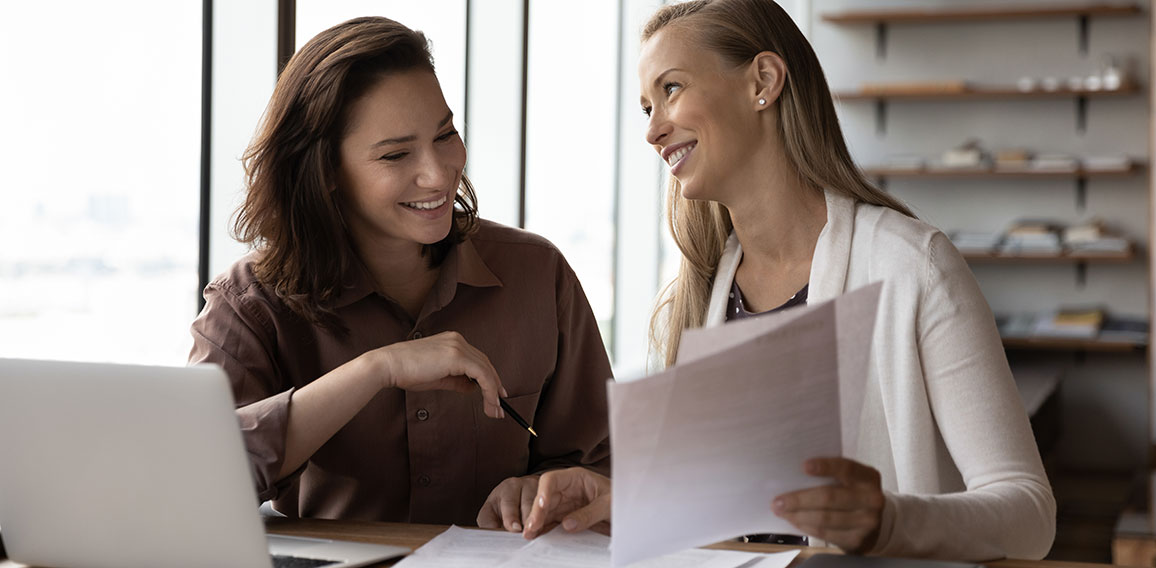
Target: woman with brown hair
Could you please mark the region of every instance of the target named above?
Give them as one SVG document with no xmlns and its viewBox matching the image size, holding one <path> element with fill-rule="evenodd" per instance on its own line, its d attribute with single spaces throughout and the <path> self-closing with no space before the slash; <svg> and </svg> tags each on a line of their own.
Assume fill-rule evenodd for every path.
<svg viewBox="0 0 1156 568">
<path fill-rule="evenodd" d="M 230 377 L 260 497 L 288 516 L 487 525 L 520 531 L 541 470 L 582 465 L 603 471 L 608 465 L 605 380 L 612 375 L 597 325 L 578 280 L 558 250 L 541 237 L 478 219 L 474 191 L 463 173 L 467 154 L 437 80 L 425 36 L 386 18 L 357 18 L 321 32 L 293 56 L 278 81 L 258 135 L 244 155 L 248 193 L 235 219 L 235 234 L 255 249 L 205 288 L 206 306 L 191 328 L 195 339 L 189 362 L 219 364 Z M 504 416 L 499 396 L 535 427 L 538 438 Z"/>
<path fill-rule="evenodd" d="M 989 308 L 964 260 L 941 232 L 915 219 L 903 204 L 867 183 L 849 156 L 819 60 L 789 16 L 771 0 L 696 0 L 660 8 L 645 27 L 639 66 L 642 106 L 650 121 L 646 139 L 670 167 L 668 222 L 683 256 L 679 274 L 663 296 L 652 321 L 652 336 L 664 364 L 673 365 L 682 331 L 830 298 L 872 282 L 883 282 L 857 442 L 847 445 L 844 456 L 818 457 L 798 465 L 809 474 L 832 479 L 831 485 L 781 495 L 766 507 L 806 534 L 853 552 L 979 560 L 1003 557 L 1043 558 L 1054 539 L 1055 502 Z M 562 471 L 544 476 L 526 534 L 536 535 L 548 520 L 576 530 L 609 517 L 609 480 L 588 472 Z"/>
</svg>

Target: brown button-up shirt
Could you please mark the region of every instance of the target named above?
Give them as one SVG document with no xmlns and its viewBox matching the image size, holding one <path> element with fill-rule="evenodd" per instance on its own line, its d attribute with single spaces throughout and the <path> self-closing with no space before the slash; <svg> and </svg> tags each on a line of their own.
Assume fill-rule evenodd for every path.
<svg viewBox="0 0 1156 568">
<path fill-rule="evenodd" d="M 346 274 L 346 287 L 332 306 L 351 332 L 338 337 L 296 315 L 252 274 L 253 255 L 241 259 L 205 289 L 206 307 L 192 325 L 194 340 L 190 363 L 218 363 L 229 375 L 260 499 L 273 499 L 276 510 L 291 516 L 471 525 L 489 492 L 505 478 L 571 465 L 584 465 L 605 473 L 610 465 L 605 382 L 612 374 L 596 321 L 579 282 L 560 252 L 548 241 L 530 233 L 483 221 L 479 231 L 450 251 L 416 321 L 394 301 L 375 292 L 370 276 L 361 265 Z M 509 404 L 534 427 L 540 438 L 533 438 L 510 418 L 494 419 L 484 416 L 479 393 L 381 391 L 295 473 L 282 481 L 275 478 L 283 463 L 287 419 L 294 391 L 364 352 L 400 341 L 452 330 L 488 356 L 507 390 Z"/>
</svg>

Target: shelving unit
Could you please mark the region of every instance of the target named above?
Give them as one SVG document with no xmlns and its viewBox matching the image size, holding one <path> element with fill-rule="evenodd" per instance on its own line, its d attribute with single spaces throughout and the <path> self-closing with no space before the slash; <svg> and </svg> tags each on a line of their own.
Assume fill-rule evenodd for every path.
<svg viewBox="0 0 1156 568">
<path fill-rule="evenodd" d="M 1089 99 L 1133 96 L 1144 92 L 1139 86 L 1129 81 L 1122 84 L 1117 89 L 1074 89 L 1063 87 L 1050 90 L 1039 88 L 1022 90 L 1014 86 L 965 86 L 961 88 L 939 89 L 907 86 L 881 87 L 833 93 L 836 100 L 851 103 L 872 100 L 875 104 L 876 130 L 882 136 L 886 131 L 887 106 L 890 101 L 937 101 L 1031 100 L 1063 98 L 1069 97 L 1074 99 L 1076 133 L 1083 134 L 1086 130 Z"/>
<path fill-rule="evenodd" d="M 998 314 L 1044 313 L 1062 306 L 1101 305 L 1124 320 L 1153 318 L 1151 199 L 1153 178 L 1150 127 L 1153 104 L 1149 85 L 1153 0 L 1116 2 L 1065 0 L 1019 0 L 974 6 L 967 0 L 924 0 L 916 9 L 888 0 L 895 8 L 848 0 L 816 0 L 812 35 L 831 82 L 853 154 L 862 161 L 864 175 L 917 208 L 929 221 L 947 229 L 999 230 L 1016 219 L 1039 217 L 1076 222 L 1092 207 L 1111 227 L 1133 242 L 1126 252 L 1043 255 L 964 254 Z M 1079 398 L 1082 408 L 1144 400 L 1156 379 L 1146 343 L 1017 336 L 1003 339 L 1010 357 L 1022 363 L 1051 362 L 1066 366 L 1065 398 Z M 1081 158 L 1110 155 L 1132 159 L 1126 167 L 1102 168 L 990 167 L 952 169 L 936 164 L 937 153 L 976 137 L 990 150 L 1020 148 Z M 1064 459 L 1083 466 L 1086 455 L 1097 454 L 1095 465 L 1133 463 L 1142 443 L 1156 451 L 1156 432 L 1148 432 L 1146 410 L 1130 409 L 1127 452 L 1077 436 L 1060 441 L 1056 449 Z M 1104 87 L 1104 79 L 1093 67 L 1100 57 L 1139 64 L 1119 64 L 1118 88 L 1068 88 L 1068 84 Z M 920 156 L 927 165 L 919 167 L 888 167 L 892 156 Z M 1112 378 L 1113 389 L 1134 389 L 1100 394 L 1105 378 Z M 1099 81 L 1068 81 L 1096 72 Z"/>
<path fill-rule="evenodd" d="M 961 89 L 944 89 L 938 90 L 914 87 L 877 88 L 832 93 L 834 97 L 841 101 L 882 100 L 942 100 L 1041 99 L 1071 97 L 1093 98 L 1127 96 L 1141 93 L 1142 89 L 1133 83 L 1126 83 L 1115 89 L 1075 89 L 1061 87 L 1051 90 L 1036 88 L 1024 91 L 1015 86 L 966 86 Z"/>
<path fill-rule="evenodd" d="M 1041 264 L 1054 263 L 1068 263 L 1072 262 L 1087 263 L 1104 263 L 1109 264 L 1134 262 L 1137 258 L 1133 250 L 1120 253 L 1113 252 L 1107 253 L 1091 252 L 1066 253 L 1057 255 L 1045 254 L 1022 254 L 1012 255 L 996 253 L 963 253 L 964 258 L 970 262 L 1020 264 L 1037 263 Z"/>
<path fill-rule="evenodd" d="M 1093 17 L 1126 17 L 1140 15 L 1143 10 L 1139 3 L 1108 3 L 1098 2 L 1079 5 L 1069 3 L 1063 4 L 1028 6 L 1017 6 L 1013 5 L 959 8 L 955 7 L 855 10 L 822 14 L 822 20 L 839 25 L 874 25 L 876 29 L 876 55 L 881 59 L 886 57 L 886 50 L 888 26 L 894 24 L 923 24 L 1020 20 L 1055 18 L 1076 18 L 1079 25 L 1079 55 L 1086 55 L 1089 48 L 1089 20 Z"/>
<path fill-rule="evenodd" d="M 1118 353 L 1145 351 L 1147 346 L 1130 342 L 1076 339 L 1044 338 L 1010 338 L 1004 337 L 1002 341 L 1006 349 L 1035 350 L 1070 351 Z"/>
<path fill-rule="evenodd" d="M 909 177 L 916 178 L 985 178 L 1060 179 L 1114 177 L 1130 176 L 1145 171 L 1147 165 L 1140 163 L 1133 163 L 1126 168 L 1120 169 L 1093 169 L 1077 168 L 1072 170 L 1022 169 L 1007 169 L 985 168 L 979 169 L 961 168 L 903 169 L 905 168 L 868 167 L 863 169 L 864 174 L 873 178 Z"/>
<path fill-rule="evenodd" d="M 1141 14 L 1142 8 L 1136 3 L 1117 3 L 1090 3 L 1085 5 L 1059 4 L 1052 6 L 1010 6 L 971 8 L 923 8 L 868 10 L 856 10 L 822 14 L 822 20 L 838 24 L 919 23 L 1010 20 L 1017 19 L 1037 19 L 1053 17 L 1133 16 Z"/>
</svg>

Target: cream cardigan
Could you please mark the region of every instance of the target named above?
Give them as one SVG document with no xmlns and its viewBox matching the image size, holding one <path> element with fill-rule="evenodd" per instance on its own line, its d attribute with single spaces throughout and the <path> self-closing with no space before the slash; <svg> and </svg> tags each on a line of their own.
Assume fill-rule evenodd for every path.
<svg viewBox="0 0 1156 568">
<path fill-rule="evenodd" d="M 826 196 L 828 222 L 818 238 L 810 274 L 808 301 L 816 304 L 875 281 L 883 281 L 857 441 L 846 445 L 844 455 L 879 469 L 886 498 L 875 554 L 899 556 L 923 556 L 979 561 L 1005 557 L 1039 559 L 1047 554 L 1054 539 L 1056 506 L 990 310 L 968 266 L 944 234 L 928 225 L 887 208 L 865 204 L 829 191 Z M 705 325 L 722 325 L 731 286 L 743 252 L 733 232 L 717 269 Z"/>
</svg>

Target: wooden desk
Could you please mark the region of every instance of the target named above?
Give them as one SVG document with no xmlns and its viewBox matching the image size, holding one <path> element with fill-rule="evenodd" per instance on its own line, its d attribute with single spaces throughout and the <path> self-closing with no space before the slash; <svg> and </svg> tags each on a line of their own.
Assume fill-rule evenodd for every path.
<svg viewBox="0 0 1156 568">
<path fill-rule="evenodd" d="M 269 519 L 266 525 L 269 532 L 278 534 L 352 540 L 417 548 L 439 534 L 448 527 L 437 525 L 420 525 L 400 523 L 386 523 L 347 521 Z M 1047 561 L 1002 560 L 984 563 L 991 568 L 1089 568 L 1107 566 L 1099 564 Z M 754 552 L 780 552 L 799 548 L 794 546 L 732 542 L 727 542 L 706 547 Z M 804 547 L 792 566 L 796 565 L 815 552 L 831 552 L 831 549 L 810 548 Z M 392 565 L 387 563 L 380 566 Z"/>
<path fill-rule="evenodd" d="M 309 519 L 294 520 L 277 518 L 267 520 L 266 525 L 268 532 L 285 535 L 341 539 L 402 546 L 416 549 L 445 530 L 447 526 L 353 521 L 336 521 Z M 1003 560 L 984 563 L 991 568 L 1092 568 L 1106 566 L 1098 564 L 1045 561 Z M 800 548 L 782 545 L 729 542 L 712 545 L 708 547 L 753 552 L 779 552 Z M 832 552 L 828 549 L 810 548 L 804 547 L 792 566 L 816 552 Z M 18 568 L 21 566 L 0 557 L 0 568 Z M 390 566 L 396 562 L 387 562 L 375 566 Z"/>
</svg>

